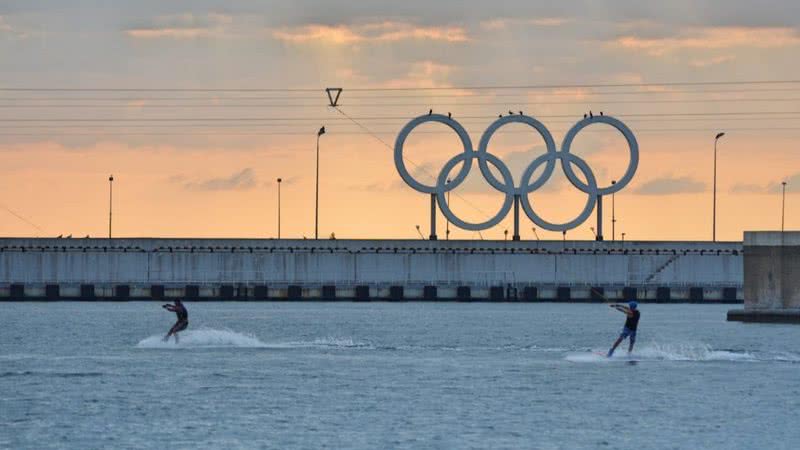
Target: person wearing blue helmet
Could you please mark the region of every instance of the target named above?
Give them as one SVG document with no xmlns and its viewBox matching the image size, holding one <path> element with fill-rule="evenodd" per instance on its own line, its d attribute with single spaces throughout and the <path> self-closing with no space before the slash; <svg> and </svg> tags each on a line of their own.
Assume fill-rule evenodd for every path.
<svg viewBox="0 0 800 450">
<path fill-rule="evenodd" d="M 632 352 L 635 342 L 638 324 L 640 317 L 640 313 L 638 309 L 638 305 L 636 301 L 631 301 L 626 305 L 616 304 L 608 305 L 611 307 L 626 314 L 627 318 L 622 331 L 620 335 L 608 352 L 607 356 L 611 357 L 618 346 L 625 338 L 629 338 L 629 345 L 628 354 Z"/>
</svg>

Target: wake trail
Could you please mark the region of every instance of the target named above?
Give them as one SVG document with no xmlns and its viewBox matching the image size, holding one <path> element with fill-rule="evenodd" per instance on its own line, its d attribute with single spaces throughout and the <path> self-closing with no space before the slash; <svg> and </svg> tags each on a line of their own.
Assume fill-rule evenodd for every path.
<svg viewBox="0 0 800 450">
<path fill-rule="evenodd" d="M 575 352 L 567 354 L 564 359 L 571 362 L 586 363 L 609 363 L 617 361 L 676 361 L 699 362 L 724 361 L 733 362 L 790 362 L 795 363 L 800 362 L 800 355 L 785 353 L 776 354 L 770 353 L 758 353 L 741 350 L 725 349 L 715 349 L 706 344 L 698 343 L 651 343 L 636 348 L 631 356 L 628 356 L 625 348 L 618 348 L 613 358 L 607 358 L 605 354 L 607 350 L 587 352 Z"/>
<path fill-rule="evenodd" d="M 174 338 L 170 338 L 167 342 L 163 340 L 163 335 L 157 335 L 151 336 L 140 341 L 136 346 L 137 348 L 150 349 L 169 349 L 192 348 L 268 348 L 270 346 L 252 335 L 227 330 L 205 329 L 191 330 L 180 333 L 179 343 L 176 344 Z"/>
</svg>

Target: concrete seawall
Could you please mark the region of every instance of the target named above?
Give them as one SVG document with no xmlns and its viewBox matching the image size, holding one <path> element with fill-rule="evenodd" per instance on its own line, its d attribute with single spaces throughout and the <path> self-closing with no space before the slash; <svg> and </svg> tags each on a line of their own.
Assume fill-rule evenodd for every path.
<svg viewBox="0 0 800 450">
<path fill-rule="evenodd" d="M 728 320 L 750 322 L 769 322 L 800 323 L 800 232 L 744 232 L 744 247 L 746 254 L 744 261 L 744 309 L 728 311 Z"/>
<path fill-rule="evenodd" d="M 0 238 L 0 299 L 159 299 L 179 296 L 197 299 L 319 299 L 394 300 L 417 299 L 439 300 L 598 301 L 636 298 L 647 301 L 738 302 L 742 301 L 742 245 L 738 243 L 673 242 L 518 241 L 335 240 L 187 239 L 56 239 Z"/>
</svg>

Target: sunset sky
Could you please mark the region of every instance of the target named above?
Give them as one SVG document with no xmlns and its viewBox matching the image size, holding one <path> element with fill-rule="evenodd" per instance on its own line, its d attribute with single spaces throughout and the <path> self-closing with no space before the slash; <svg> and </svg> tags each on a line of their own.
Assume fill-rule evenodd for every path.
<svg viewBox="0 0 800 450">
<path fill-rule="evenodd" d="M 640 146 L 640 166 L 631 184 L 615 196 L 616 237 L 637 240 L 710 240 L 714 135 L 725 132 L 718 146 L 717 239 L 740 240 L 743 231 L 781 228 L 781 181 L 786 181 L 786 229 L 800 229 L 800 3 L 796 1 L 516 1 L 225 1 L 64 2 L 4 0 L 0 9 L 0 236 L 108 235 L 108 175 L 114 174 L 114 236 L 119 237 L 276 237 L 277 177 L 282 178 L 282 237 L 314 236 L 314 175 L 316 132 L 323 124 L 328 132 L 320 138 L 320 236 L 346 238 L 418 238 L 416 224 L 428 235 L 429 198 L 405 185 L 394 167 L 392 149 L 397 134 L 408 120 L 428 112 L 450 113 L 468 130 L 474 145 L 499 113 L 523 111 L 547 125 L 559 146 L 565 132 L 589 110 L 620 118 L 634 131 Z M 621 176 L 629 160 L 625 140 L 605 125 L 594 125 L 580 134 L 572 150 L 586 159 L 602 186 Z M 443 126 L 427 124 L 409 137 L 406 154 L 421 182 L 431 183 L 445 162 L 461 150 L 457 136 Z M 544 151 L 541 137 L 517 124 L 497 134 L 489 149 L 510 167 L 517 183 L 523 169 Z M 504 198 L 485 183 L 475 165 L 466 183 L 452 192 L 453 209 L 467 220 L 482 221 L 494 214 Z M 585 199 L 557 170 L 548 184 L 532 196 L 538 213 L 553 221 L 566 221 L 578 214 Z M 481 234 L 487 239 L 501 239 L 513 225 L 511 214 L 502 224 Z M 591 239 L 594 218 L 566 235 L 569 239 Z M 340 110 L 328 107 L 325 87 L 342 87 Z M 605 237 L 611 239 L 611 198 L 605 198 Z M 451 239 L 478 239 L 476 232 L 451 229 Z M 522 238 L 533 239 L 532 224 L 523 214 Z M 536 227 L 541 239 L 562 238 Z M 440 214 L 438 235 L 444 239 L 444 220 Z"/>
</svg>

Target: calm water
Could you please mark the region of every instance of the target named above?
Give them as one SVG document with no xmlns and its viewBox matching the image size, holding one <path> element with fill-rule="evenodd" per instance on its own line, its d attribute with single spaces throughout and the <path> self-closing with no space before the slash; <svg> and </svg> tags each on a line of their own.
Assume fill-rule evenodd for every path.
<svg viewBox="0 0 800 450">
<path fill-rule="evenodd" d="M 605 351 L 621 328 L 624 316 L 603 305 L 532 304 L 324 303 L 189 303 L 190 326 L 178 346 L 158 340 L 175 319 L 154 303 L 0 303 L 0 448 L 601 448 L 800 448 L 800 326 L 725 323 L 726 305 L 643 305 L 636 364 L 622 356 L 609 361 L 591 354 L 592 350 Z"/>
</svg>

